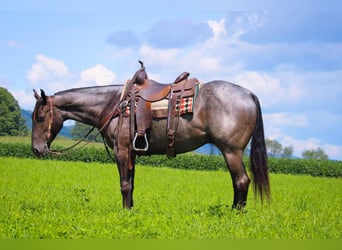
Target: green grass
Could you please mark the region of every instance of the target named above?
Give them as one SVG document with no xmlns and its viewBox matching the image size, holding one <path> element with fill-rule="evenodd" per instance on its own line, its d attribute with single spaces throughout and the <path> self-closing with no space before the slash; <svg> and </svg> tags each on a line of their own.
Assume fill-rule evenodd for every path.
<svg viewBox="0 0 342 250">
<path fill-rule="evenodd" d="M 135 192 L 135 206 L 131 211 L 123 210 L 121 204 L 121 197 L 116 166 L 110 164 L 66 162 L 59 161 L 6 158 L 0 158 L 0 239 L 35 239 L 39 238 L 50 239 L 60 238 L 65 239 L 139 239 L 143 238 L 182 239 L 279 239 L 342 239 L 342 195 L 342 178 L 325 178 L 270 174 L 273 199 L 271 205 L 262 206 L 254 201 L 254 196 L 250 190 L 246 211 L 242 213 L 230 210 L 233 192 L 229 173 L 225 171 L 199 171 L 137 166 Z"/>
</svg>

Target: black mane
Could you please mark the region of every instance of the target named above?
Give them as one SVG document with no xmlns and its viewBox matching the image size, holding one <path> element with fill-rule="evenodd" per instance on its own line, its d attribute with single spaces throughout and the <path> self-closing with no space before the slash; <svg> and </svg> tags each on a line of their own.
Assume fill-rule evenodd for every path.
<svg viewBox="0 0 342 250">
<path fill-rule="evenodd" d="M 124 85 L 115 84 L 117 85 L 112 85 L 94 86 L 84 87 L 78 88 L 74 88 L 61 91 L 60 91 L 54 94 L 56 95 L 60 95 L 72 93 L 92 94 L 96 94 L 95 95 L 99 94 L 106 93 L 114 91 L 114 89 L 120 88 Z"/>
</svg>

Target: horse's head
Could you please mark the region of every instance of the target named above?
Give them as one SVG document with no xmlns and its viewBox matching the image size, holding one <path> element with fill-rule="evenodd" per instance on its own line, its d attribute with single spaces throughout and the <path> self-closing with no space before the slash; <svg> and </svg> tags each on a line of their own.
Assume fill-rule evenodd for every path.
<svg viewBox="0 0 342 250">
<path fill-rule="evenodd" d="M 31 145 L 33 153 L 38 156 L 44 156 L 50 152 L 50 146 L 52 142 L 55 138 L 58 133 L 61 129 L 63 125 L 63 120 L 60 112 L 53 104 L 53 97 L 49 96 L 46 96 L 43 90 L 41 90 L 41 97 L 34 89 L 34 95 L 36 99 L 36 102 L 34 110 L 32 114 L 32 130 Z"/>
</svg>

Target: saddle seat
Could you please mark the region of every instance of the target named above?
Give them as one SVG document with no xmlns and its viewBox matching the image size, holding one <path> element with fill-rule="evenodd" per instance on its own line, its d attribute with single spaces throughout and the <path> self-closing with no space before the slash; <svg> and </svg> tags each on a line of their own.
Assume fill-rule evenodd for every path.
<svg viewBox="0 0 342 250">
<path fill-rule="evenodd" d="M 183 73 L 179 75 L 173 83 L 165 84 L 154 81 L 155 80 L 145 79 L 142 83 L 142 84 L 137 83 L 137 96 L 141 97 L 144 100 L 148 102 L 154 102 L 159 101 L 166 98 L 172 89 L 172 91 L 177 92 L 182 90 L 183 89 L 187 89 L 189 88 L 185 85 L 189 85 L 192 83 L 187 83 L 186 79 L 187 80 L 190 74 L 191 73 L 185 72 L 183 72 Z"/>
</svg>

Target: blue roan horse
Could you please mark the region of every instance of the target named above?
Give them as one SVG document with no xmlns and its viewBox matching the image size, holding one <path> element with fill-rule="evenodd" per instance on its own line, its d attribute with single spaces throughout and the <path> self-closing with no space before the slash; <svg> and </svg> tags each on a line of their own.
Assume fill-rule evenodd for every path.
<svg viewBox="0 0 342 250">
<path fill-rule="evenodd" d="M 199 90 L 195 104 L 193 113 L 184 114 L 179 117 L 177 132 L 175 136 L 175 154 L 191 151 L 207 143 L 211 143 L 217 146 L 222 153 L 230 173 L 234 190 L 233 208 L 242 209 L 246 204 L 247 195 L 250 179 L 247 174 L 242 159 L 243 153 L 246 146 L 251 138 L 250 163 L 254 190 L 262 200 L 270 197 L 270 190 L 262 115 L 258 98 L 249 90 L 231 83 L 217 80 L 203 84 Z M 52 152 L 50 145 L 62 127 L 64 121 L 69 119 L 94 126 L 100 130 L 106 142 L 114 151 L 119 172 L 123 206 L 130 209 L 133 205 L 133 195 L 136 151 L 130 153 L 131 139 L 125 129 L 130 126 L 130 119 L 120 119 L 115 114 L 112 118 L 113 111 L 120 107 L 123 85 L 110 85 L 112 86 L 90 87 L 66 90 L 47 97 L 42 90 L 40 95 L 35 91 L 36 104 L 32 116 L 33 125 L 32 130 L 32 149 L 35 155 L 42 156 Z M 165 154 L 169 142 L 166 133 L 167 119 L 153 119 L 150 133 L 148 150 L 138 154 Z M 105 117 L 112 117 L 109 121 L 104 123 Z M 120 133 L 117 132 L 120 126 Z"/>
</svg>

